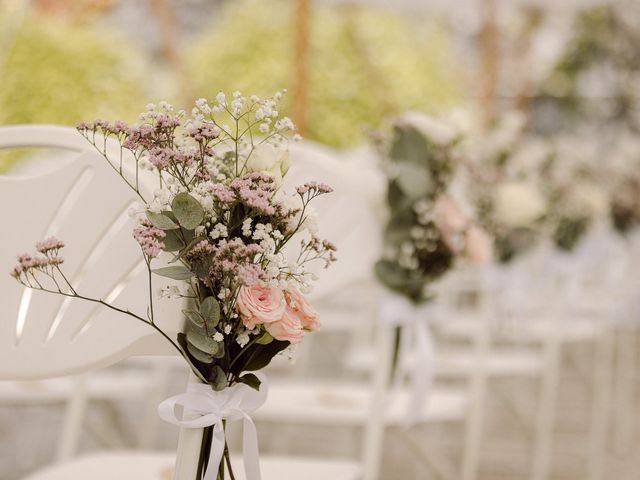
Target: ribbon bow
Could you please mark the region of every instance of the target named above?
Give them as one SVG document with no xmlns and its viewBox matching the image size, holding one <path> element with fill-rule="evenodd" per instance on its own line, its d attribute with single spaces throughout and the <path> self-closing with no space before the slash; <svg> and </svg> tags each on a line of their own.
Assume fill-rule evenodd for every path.
<svg viewBox="0 0 640 480">
<path fill-rule="evenodd" d="M 407 347 L 413 339 L 415 350 L 415 362 L 411 374 L 412 390 L 405 418 L 405 424 L 410 427 L 419 420 L 423 410 L 427 396 L 432 384 L 434 375 L 435 348 L 432 337 L 426 322 L 426 307 L 416 305 L 403 296 L 388 291 L 383 297 L 379 308 L 381 320 L 391 326 L 401 327 L 399 364 L 395 374 L 394 388 L 398 388 L 401 381 L 401 374 L 407 370 L 407 355 L 402 355 L 402 349 Z"/>
<path fill-rule="evenodd" d="M 246 476 L 247 480 L 261 480 L 257 433 L 255 425 L 249 414 L 256 410 L 265 403 L 268 391 L 265 376 L 258 375 L 261 381 L 260 389 L 256 390 L 244 384 L 237 384 L 220 391 L 215 391 L 207 384 L 192 383 L 188 385 L 187 392 L 174 396 L 162 402 L 158 408 L 159 416 L 166 422 L 185 428 L 192 428 L 196 429 L 214 426 L 211 448 L 207 471 L 203 480 L 216 480 L 217 468 L 223 456 L 225 444 L 225 434 L 222 420 L 243 420 L 243 458 Z M 182 407 L 182 414 L 178 416 L 177 407 Z"/>
</svg>

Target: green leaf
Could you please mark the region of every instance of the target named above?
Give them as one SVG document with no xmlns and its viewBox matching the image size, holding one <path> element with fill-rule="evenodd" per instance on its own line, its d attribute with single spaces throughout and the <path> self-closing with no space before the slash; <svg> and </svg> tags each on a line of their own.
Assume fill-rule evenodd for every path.
<svg viewBox="0 0 640 480">
<path fill-rule="evenodd" d="M 267 332 L 265 331 L 256 342 L 257 343 L 262 345 L 266 345 L 270 343 L 274 340 L 272 336 Z"/>
<path fill-rule="evenodd" d="M 164 250 L 170 252 L 174 252 L 179 250 L 183 248 L 185 244 L 180 235 L 180 229 L 176 229 L 174 230 L 166 230 L 165 232 L 166 236 L 163 240 Z"/>
<path fill-rule="evenodd" d="M 193 325 L 201 329 L 205 326 L 205 320 L 198 311 L 191 309 L 185 309 L 181 311 L 190 321 Z"/>
<path fill-rule="evenodd" d="M 169 217 L 162 213 L 158 213 L 147 211 L 146 215 L 148 219 L 154 227 L 165 230 L 170 230 L 178 228 L 178 225 L 169 218 Z"/>
<path fill-rule="evenodd" d="M 243 356 L 247 359 L 242 358 L 240 362 L 240 371 L 255 371 L 260 370 L 265 367 L 270 363 L 274 356 L 286 348 L 290 343 L 287 341 L 280 341 L 275 339 L 267 345 L 254 344 Z"/>
<path fill-rule="evenodd" d="M 202 351 L 187 341 L 187 349 L 190 355 L 194 357 L 197 360 L 201 362 L 207 364 L 211 364 L 215 358 L 213 356 Z"/>
<path fill-rule="evenodd" d="M 430 152 L 430 146 L 427 140 L 421 132 L 414 128 L 409 126 L 398 127 L 397 125 L 394 130 L 394 138 L 390 153 L 391 158 L 397 162 L 404 162 L 413 163 L 419 165 L 425 165 L 425 160 Z"/>
<path fill-rule="evenodd" d="M 259 390 L 261 383 L 260 379 L 254 374 L 250 373 L 248 373 L 238 378 L 238 380 L 242 383 L 243 383 L 256 390 Z"/>
<path fill-rule="evenodd" d="M 425 196 L 434 190 L 434 186 L 428 173 L 423 166 L 408 163 L 410 164 L 400 164 L 396 166 L 398 174 L 396 181 L 401 190 L 411 199 L 416 199 Z"/>
<path fill-rule="evenodd" d="M 158 275 L 176 280 L 187 280 L 194 276 L 194 273 L 183 265 L 177 266 L 171 266 L 153 270 L 154 273 Z"/>
<path fill-rule="evenodd" d="M 172 210 L 180 225 L 186 229 L 192 230 L 199 226 L 204 219 L 204 211 L 200 203 L 193 197 L 184 191 L 183 191 L 175 196 L 172 202 Z"/>
<path fill-rule="evenodd" d="M 200 306 L 200 314 L 205 320 L 207 322 L 207 326 L 212 328 L 218 325 L 220 318 L 220 306 L 217 300 L 213 296 L 209 296 L 203 300 Z"/>
<path fill-rule="evenodd" d="M 198 349 L 212 356 L 215 355 L 219 348 L 219 343 L 209 337 L 205 334 L 192 330 L 188 330 L 186 334 L 187 341 Z"/>
<path fill-rule="evenodd" d="M 222 368 L 216 365 L 213 368 L 209 377 L 209 382 L 212 387 L 215 391 L 219 391 L 224 389 L 227 385 L 227 378 L 225 373 Z"/>
<path fill-rule="evenodd" d="M 218 343 L 218 349 L 216 353 L 212 356 L 217 359 L 223 358 L 225 355 L 225 345 L 223 342 L 219 342 L 221 343 Z"/>
</svg>

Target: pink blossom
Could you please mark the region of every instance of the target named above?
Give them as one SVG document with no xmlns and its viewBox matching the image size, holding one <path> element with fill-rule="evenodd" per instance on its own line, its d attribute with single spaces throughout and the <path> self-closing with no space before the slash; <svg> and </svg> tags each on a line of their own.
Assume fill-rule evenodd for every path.
<svg viewBox="0 0 640 480">
<path fill-rule="evenodd" d="M 161 240 L 167 235 L 164 231 L 158 228 L 144 224 L 143 224 L 136 227 L 133 232 L 133 236 L 139 244 L 144 254 L 150 258 L 155 258 L 161 253 L 164 248 L 164 244 Z"/>
<path fill-rule="evenodd" d="M 288 341 L 293 344 L 299 343 L 304 338 L 304 330 L 299 316 L 291 308 L 287 306 L 281 319 L 277 321 L 265 324 L 265 328 L 267 331 L 274 339 L 282 341 Z"/>
<path fill-rule="evenodd" d="M 245 326 L 250 329 L 254 329 L 258 325 L 267 324 L 281 320 L 285 312 L 286 304 L 282 290 L 276 288 L 259 285 L 241 287 L 238 294 L 236 304 L 236 308 L 242 319 Z"/>
<path fill-rule="evenodd" d="M 220 201 L 224 203 L 232 203 L 236 201 L 236 195 L 234 190 L 230 187 L 225 185 L 219 184 L 212 184 L 209 188 L 209 192 Z"/>
<path fill-rule="evenodd" d="M 54 237 L 50 237 L 46 239 L 36 243 L 36 249 L 38 252 L 46 254 L 48 252 L 54 250 L 59 250 L 65 246 L 64 242 Z"/>
<path fill-rule="evenodd" d="M 297 187 L 296 190 L 298 194 L 303 195 L 309 192 L 320 194 L 329 193 L 333 192 L 333 188 L 326 184 L 321 182 L 311 181 Z"/>
<path fill-rule="evenodd" d="M 490 262 L 493 257 L 493 242 L 489 235 L 481 228 L 474 224 L 467 229 L 465 237 L 465 253 L 471 262 L 477 264 L 485 264 Z"/>
<path fill-rule="evenodd" d="M 296 288 L 290 288 L 285 291 L 285 298 L 292 313 L 298 317 L 303 328 L 309 331 L 314 331 L 319 329 L 320 325 L 319 314 L 301 293 Z"/>
<path fill-rule="evenodd" d="M 242 265 L 237 268 L 237 273 L 238 277 L 243 284 L 247 286 L 252 286 L 254 285 L 265 276 L 264 272 L 260 266 L 256 264 L 249 264 L 247 265 Z"/>
</svg>

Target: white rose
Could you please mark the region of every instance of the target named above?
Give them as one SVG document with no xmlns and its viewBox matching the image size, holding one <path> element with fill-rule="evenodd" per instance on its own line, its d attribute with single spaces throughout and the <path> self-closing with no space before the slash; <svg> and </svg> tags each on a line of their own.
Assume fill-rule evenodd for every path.
<svg viewBox="0 0 640 480">
<path fill-rule="evenodd" d="M 581 182 L 576 185 L 572 191 L 569 198 L 570 203 L 569 207 L 574 209 L 579 212 L 592 216 L 598 216 L 606 214 L 608 207 L 608 199 L 606 193 L 591 182 Z"/>
<path fill-rule="evenodd" d="M 289 154 L 288 150 L 284 150 L 267 143 L 263 143 L 254 147 L 253 151 L 247 160 L 246 167 L 249 172 L 261 172 L 266 173 L 272 176 L 276 179 L 277 184 L 280 184 L 283 176 L 287 171 L 289 167 Z"/>
<path fill-rule="evenodd" d="M 427 115 L 417 112 L 407 112 L 400 117 L 400 123 L 413 127 L 422 133 L 423 135 L 436 144 L 443 145 L 449 144 L 454 141 L 459 134 L 459 130 L 450 123 L 440 119 L 436 119 Z"/>
<path fill-rule="evenodd" d="M 543 197 L 537 189 L 530 185 L 524 182 L 507 182 L 498 186 L 495 192 L 494 201 L 494 211 L 497 222 L 509 227 L 521 227 L 529 225 L 541 217 L 545 211 L 545 202 Z"/>
</svg>

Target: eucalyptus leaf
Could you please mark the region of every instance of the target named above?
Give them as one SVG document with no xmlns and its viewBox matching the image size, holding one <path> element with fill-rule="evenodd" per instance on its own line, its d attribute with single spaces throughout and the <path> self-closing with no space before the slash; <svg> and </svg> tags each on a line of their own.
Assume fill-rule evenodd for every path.
<svg viewBox="0 0 640 480">
<path fill-rule="evenodd" d="M 220 307 L 219 303 L 213 296 L 209 296 L 203 300 L 200 306 L 199 310 L 201 315 L 207 323 L 207 327 L 215 327 L 219 323 L 220 317 Z"/>
<path fill-rule="evenodd" d="M 163 213 L 159 213 L 148 211 L 147 210 L 146 215 L 148 219 L 154 227 L 165 230 L 170 230 L 178 228 L 177 224 Z"/>
<path fill-rule="evenodd" d="M 398 185 L 403 192 L 411 199 L 416 199 L 425 196 L 434 190 L 434 185 L 428 173 L 424 167 L 410 163 L 408 164 L 400 164 L 396 166 L 398 175 L 396 179 Z"/>
<path fill-rule="evenodd" d="M 164 250 L 170 252 L 178 251 L 183 248 L 185 244 L 180 235 L 180 229 L 176 229 L 174 230 L 166 230 L 164 239 L 162 239 L 164 246 Z"/>
<path fill-rule="evenodd" d="M 219 348 L 219 343 L 209 337 L 205 334 L 197 332 L 193 330 L 187 330 L 186 337 L 189 344 L 194 346 L 198 349 L 212 356 L 215 355 Z"/>
<path fill-rule="evenodd" d="M 191 355 L 197 360 L 203 363 L 207 364 L 211 364 L 214 360 L 213 356 L 204 352 L 200 350 L 191 343 L 187 342 L 187 349 L 190 355 Z"/>
<path fill-rule="evenodd" d="M 194 276 L 194 273 L 183 265 L 177 266 L 171 266 L 153 270 L 154 273 L 158 275 L 176 280 L 187 280 Z"/>
<path fill-rule="evenodd" d="M 412 163 L 418 165 L 425 165 L 425 160 L 430 152 L 430 144 L 422 133 L 416 129 L 410 126 L 396 126 L 394 130 L 394 137 L 390 152 L 391 158 L 397 162 L 403 162 Z"/>
<path fill-rule="evenodd" d="M 181 311 L 190 321 L 190 323 L 202 330 L 205 324 L 205 320 L 198 311 L 191 309 L 186 309 Z"/>
<path fill-rule="evenodd" d="M 274 340 L 267 345 L 254 344 L 243 356 L 240 362 L 240 371 L 255 371 L 260 370 L 268 365 L 276 354 L 280 352 L 290 345 L 290 342 L 277 340 Z"/>
<path fill-rule="evenodd" d="M 202 206 L 196 199 L 186 192 L 181 192 L 175 196 L 172 202 L 172 210 L 180 225 L 186 229 L 192 230 L 199 226 L 204 219 L 204 211 Z"/>
<path fill-rule="evenodd" d="M 242 383 L 243 383 L 256 390 L 260 389 L 261 382 L 260 380 L 256 375 L 251 373 L 247 373 L 237 379 Z"/>
<path fill-rule="evenodd" d="M 215 391 L 220 391 L 227 387 L 227 378 L 222 368 L 216 365 L 212 370 L 209 378 L 209 382 L 212 387 Z"/>
</svg>

